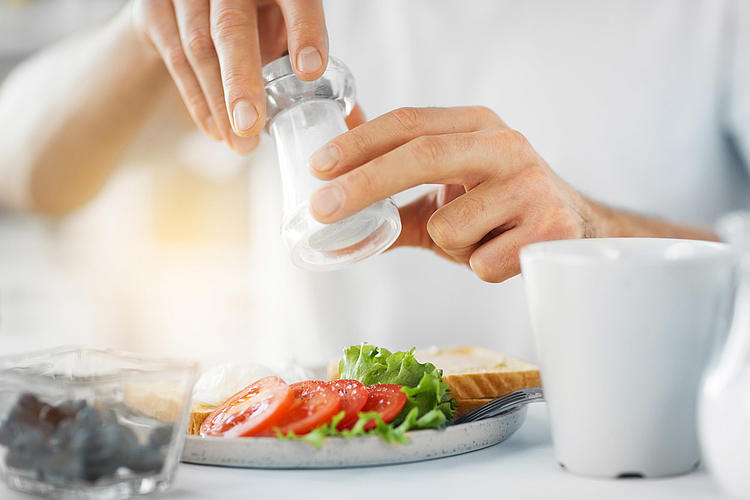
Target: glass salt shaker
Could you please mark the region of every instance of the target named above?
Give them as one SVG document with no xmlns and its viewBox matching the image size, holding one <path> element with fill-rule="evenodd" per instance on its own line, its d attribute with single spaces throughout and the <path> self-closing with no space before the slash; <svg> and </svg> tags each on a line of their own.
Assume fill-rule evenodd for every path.
<svg viewBox="0 0 750 500">
<path fill-rule="evenodd" d="M 731 327 L 723 329 L 729 333 L 718 340 L 713 358 L 704 376 L 699 401 L 699 428 L 703 455 L 709 470 L 723 489 L 732 497 L 750 500 L 750 475 L 747 470 L 750 460 L 750 212 L 735 212 L 722 217 L 717 228 L 719 235 L 734 247 L 739 259 L 737 276 L 738 281 Z"/>
<path fill-rule="evenodd" d="M 355 90 L 353 77 L 344 64 L 331 56 L 326 70 L 319 79 L 311 82 L 302 81 L 295 76 L 288 55 L 266 65 L 262 70 L 267 100 L 267 130 L 274 139 L 281 175 L 283 195 L 282 236 L 290 250 L 292 261 L 301 268 L 318 271 L 338 269 L 384 251 L 395 241 L 401 230 L 400 214 L 390 198 L 376 203 L 336 223 L 324 224 L 314 219 L 309 210 L 309 200 L 312 193 L 327 183 L 314 177 L 309 169 L 309 157 L 318 149 L 335 137 L 347 131 L 345 119 L 355 105 Z"/>
</svg>

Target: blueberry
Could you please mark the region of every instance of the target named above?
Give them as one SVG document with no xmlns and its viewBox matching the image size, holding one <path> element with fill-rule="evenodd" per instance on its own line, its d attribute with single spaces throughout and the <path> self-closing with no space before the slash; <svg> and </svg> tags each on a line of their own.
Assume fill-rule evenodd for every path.
<svg viewBox="0 0 750 500">
<path fill-rule="evenodd" d="M 84 465 L 82 460 L 78 457 L 69 452 L 58 452 L 48 457 L 47 459 L 40 462 L 38 469 L 39 474 L 42 480 L 50 482 L 63 484 L 77 481 L 84 477 Z"/>
<path fill-rule="evenodd" d="M 82 449 L 85 450 L 84 459 L 88 463 L 107 461 L 117 454 L 119 448 L 121 435 L 120 426 L 115 423 L 108 423 L 101 426 L 98 430 L 87 435 L 89 440 L 83 444 Z"/>
<path fill-rule="evenodd" d="M 173 429 L 173 425 L 160 425 L 152 430 L 149 436 L 149 444 L 155 447 L 158 447 L 166 445 L 170 442 L 172 435 Z"/>
<path fill-rule="evenodd" d="M 83 474 L 83 478 L 87 481 L 94 482 L 101 478 L 113 476 L 116 472 L 119 466 L 118 464 L 110 460 L 103 460 L 105 461 L 93 462 L 88 462 L 84 461 Z"/>
<path fill-rule="evenodd" d="M 120 436 L 117 451 L 115 455 L 112 459 L 117 462 L 119 466 L 127 466 L 136 452 L 139 446 L 138 440 L 136 434 L 129 427 L 120 425 Z"/>
<path fill-rule="evenodd" d="M 78 411 L 75 418 L 76 422 L 80 425 L 92 429 L 97 427 L 102 424 L 102 420 L 101 416 L 99 412 L 94 406 L 87 405 Z"/>
<path fill-rule="evenodd" d="M 158 472 L 162 469 L 164 462 L 164 457 L 159 449 L 148 445 L 139 445 L 136 450 L 127 466 L 129 468 L 135 472 Z"/>
<path fill-rule="evenodd" d="M 22 469 L 33 469 L 37 463 L 46 458 L 53 452 L 48 444 L 46 436 L 38 429 L 29 428 L 17 434 L 8 447 L 6 458 L 6 466 Z"/>
<path fill-rule="evenodd" d="M 54 449 L 58 450 L 69 449 L 76 427 L 74 421 L 70 419 L 62 420 L 50 439 L 50 446 Z"/>
<path fill-rule="evenodd" d="M 70 439 L 70 449 L 75 453 L 82 457 L 86 457 L 91 452 L 95 450 L 99 447 L 99 428 L 83 425 L 76 421 L 73 428 L 72 435 Z"/>
</svg>

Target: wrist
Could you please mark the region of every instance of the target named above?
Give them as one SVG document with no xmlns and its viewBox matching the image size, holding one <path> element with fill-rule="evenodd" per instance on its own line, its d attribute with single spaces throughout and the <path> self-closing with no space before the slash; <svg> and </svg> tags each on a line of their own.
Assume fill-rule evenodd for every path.
<svg viewBox="0 0 750 500">
<path fill-rule="evenodd" d="M 595 238 L 618 237 L 625 236 L 618 222 L 616 212 L 610 208 L 596 202 L 584 198 L 586 209 L 584 215 L 584 238 Z"/>
</svg>

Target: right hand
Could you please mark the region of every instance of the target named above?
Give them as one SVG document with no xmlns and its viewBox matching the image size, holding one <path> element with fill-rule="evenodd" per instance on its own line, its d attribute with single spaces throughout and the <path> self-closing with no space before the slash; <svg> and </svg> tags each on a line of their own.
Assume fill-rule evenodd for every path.
<svg viewBox="0 0 750 500">
<path fill-rule="evenodd" d="M 266 119 L 265 96 L 261 70 L 264 64 L 280 56 L 288 49 L 295 74 L 301 79 L 309 81 L 321 76 L 327 64 L 328 54 L 328 41 L 321 0 L 133 0 L 133 22 L 138 34 L 158 51 L 174 81 L 191 116 L 200 129 L 215 140 L 223 140 L 238 153 L 248 153 L 256 147 Z"/>
</svg>

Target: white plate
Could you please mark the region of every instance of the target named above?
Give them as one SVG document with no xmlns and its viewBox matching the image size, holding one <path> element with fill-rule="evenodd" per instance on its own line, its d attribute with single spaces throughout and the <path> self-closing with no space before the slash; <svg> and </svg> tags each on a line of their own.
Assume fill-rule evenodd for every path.
<svg viewBox="0 0 750 500">
<path fill-rule="evenodd" d="M 331 437 L 326 440 L 320 450 L 303 441 L 279 440 L 275 438 L 232 438 L 187 436 L 181 461 L 197 464 L 252 468 L 303 468 L 310 469 L 381 465 L 411 462 L 450 456 L 478 450 L 498 443 L 508 438 L 523 424 L 527 408 L 522 408 L 485 420 L 452 426 L 439 430 L 420 430 L 407 433 L 410 442 L 406 444 L 387 443 L 377 436 L 350 438 Z"/>
</svg>

